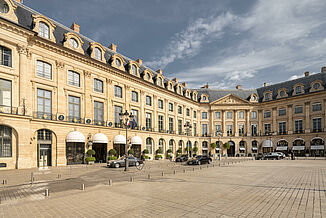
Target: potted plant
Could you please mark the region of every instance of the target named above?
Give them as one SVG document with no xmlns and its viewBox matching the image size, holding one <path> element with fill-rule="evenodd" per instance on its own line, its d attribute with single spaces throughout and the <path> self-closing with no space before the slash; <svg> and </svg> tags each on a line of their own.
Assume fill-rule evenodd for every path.
<svg viewBox="0 0 326 218">
<path fill-rule="evenodd" d="M 212 154 L 213 152 L 214 158 L 215 156 L 215 150 L 217 146 L 216 143 L 211 143 L 210 146 Z"/>
<path fill-rule="evenodd" d="M 182 148 L 179 148 L 177 151 L 177 157 L 179 157 L 180 156 L 182 152 Z"/>
<path fill-rule="evenodd" d="M 144 149 L 143 152 L 144 155 L 144 159 L 149 159 L 149 156 L 146 154 L 149 154 L 149 150 L 148 149 Z"/>
<path fill-rule="evenodd" d="M 133 156 L 135 152 L 133 151 L 135 150 L 131 149 L 129 151 L 128 149 L 128 154 Z"/>
<path fill-rule="evenodd" d="M 85 158 L 87 159 L 85 159 L 87 163 L 91 165 L 92 163 L 93 165 L 96 159 L 95 158 L 95 157 L 92 156 L 95 155 L 95 151 L 91 149 L 90 148 L 87 152 L 87 156 L 89 156 Z"/>
<path fill-rule="evenodd" d="M 196 155 L 198 151 L 198 147 L 194 147 L 193 150 L 194 155 Z"/>
<path fill-rule="evenodd" d="M 108 160 L 117 160 L 117 156 L 115 155 L 117 155 L 117 151 L 114 149 L 110 149 L 109 151 L 109 155 Z"/>
<path fill-rule="evenodd" d="M 162 159 L 162 155 L 161 155 L 163 152 L 161 148 L 157 149 L 156 152 L 155 159 L 157 160 Z"/>
<path fill-rule="evenodd" d="M 171 158 L 172 149 L 168 149 L 167 152 L 167 158 Z"/>
<path fill-rule="evenodd" d="M 227 142 L 223 144 L 223 148 L 227 150 L 230 149 L 230 144 Z"/>
</svg>

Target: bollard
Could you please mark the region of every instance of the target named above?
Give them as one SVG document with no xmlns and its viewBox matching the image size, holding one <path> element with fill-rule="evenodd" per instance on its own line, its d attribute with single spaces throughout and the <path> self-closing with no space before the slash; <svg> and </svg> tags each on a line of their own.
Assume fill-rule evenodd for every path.
<svg viewBox="0 0 326 218">
<path fill-rule="evenodd" d="M 85 184 L 82 184 L 81 186 L 81 190 L 84 191 L 85 189 Z"/>
<path fill-rule="evenodd" d="M 110 186 L 112 186 L 113 183 L 111 179 L 109 179 L 108 184 Z"/>
<path fill-rule="evenodd" d="M 202 168 L 200 165 L 199 169 L 201 170 Z"/>
<path fill-rule="evenodd" d="M 174 170 L 174 175 L 176 175 L 176 170 Z"/>
<path fill-rule="evenodd" d="M 148 174 L 148 179 L 151 179 L 151 174 Z"/>
<path fill-rule="evenodd" d="M 209 166 L 208 164 L 206 168 L 209 168 Z"/>
<path fill-rule="evenodd" d="M 161 175 L 164 176 L 164 172 L 163 170 Z"/>
<path fill-rule="evenodd" d="M 2 182 L 3 185 L 6 185 L 7 184 L 7 180 L 5 178 Z"/>
<path fill-rule="evenodd" d="M 70 175 L 72 175 L 72 167 L 70 165 Z"/>
<path fill-rule="evenodd" d="M 193 171 L 195 171 L 195 168 L 193 166 Z"/>
<path fill-rule="evenodd" d="M 49 195 L 49 189 L 45 189 L 45 196 L 48 197 Z"/>
<path fill-rule="evenodd" d="M 215 164 L 213 164 L 212 167 L 215 167 Z"/>
<path fill-rule="evenodd" d="M 31 173 L 31 184 L 33 184 L 34 180 L 34 176 L 32 171 Z"/>
<path fill-rule="evenodd" d="M 61 174 L 57 174 L 57 178 L 60 179 L 61 178 Z"/>
<path fill-rule="evenodd" d="M 134 177 L 132 176 L 130 176 L 129 182 L 133 182 L 134 181 Z"/>
<path fill-rule="evenodd" d="M 186 173 L 186 169 L 183 169 L 183 173 Z"/>
</svg>

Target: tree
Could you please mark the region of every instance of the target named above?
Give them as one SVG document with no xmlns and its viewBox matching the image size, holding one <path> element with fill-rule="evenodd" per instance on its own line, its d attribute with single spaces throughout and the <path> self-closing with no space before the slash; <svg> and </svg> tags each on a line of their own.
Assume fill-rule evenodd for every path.
<svg viewBox="0 0 326 218">
<path fill-rule="evenodd" d="M 167 152 L 168 154 L 172 153 L 172 149 L 168 149 Z"/>
<path fill-rule="evenodd" d="M 198 147 L 194 147 L 193 149 L 194 155 L 195 153 L 195 156 L 198 151 Z"/>
<path fill-rule="evenodd" d="M 210 145 L 212 150 L 215 150 L 217 146 L 216 143 L 211 143 L 211 145 Z"/>
<path fill-rule="evenodd" d="M 160 148 L 156 150 L 156 154 L 162 154 L 163 152 L 161 148 Z"/>
<path fill-rule="evenodd" d="M 117 155 L 117 151 L 114 149 L 110 149 L 108 153 L 109 153 L 109 156 L 116 156 Z"/>
<path fill-rule="evenodd" d="M 131 150 L 128 150 L 128 154 L 133 155 L 135 154 L 133 153 L 135 153 L 133 149 L 129 149 Z"/>
<path fill-rule="evenodd" d="M 227 142 L 223 144 L 223 148 L 227 150 L 230 149 L 230 144 Z"/>
<path fill-rule="evenodd" d="M 144 149 L 143 152 L 145 154 L 149 154 L 149 150 L 148 149 Z"/>
</svg>

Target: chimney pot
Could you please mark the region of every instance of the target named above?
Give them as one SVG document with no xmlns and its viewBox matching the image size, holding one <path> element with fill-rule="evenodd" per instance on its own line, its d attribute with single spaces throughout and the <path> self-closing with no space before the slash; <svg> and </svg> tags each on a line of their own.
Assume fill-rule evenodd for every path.
<svg viewBox="0 0 326 218">
<path fill-rule="evenodd" d="M 307 71 L 304 73 L 305 77 L 308 77 L 310 73 L 308 72 L 310 71 Z"/>
<path fill-rule="evenodd" d="M 326 67 L 324 65 L 321 69 L 321 72 L 324 73 L 326 72 Z"/>
<path fill-rule="evenodd" d="M 143 62 L 142 59 L 138 59 L 135 61 L 139 63 L 138 64 L 142 65 Z"/>
<path fill-rule="evenodd" d="M 266 81 L 265 83 L 264 81 L 264 87 L 268 86 L 267 85 Z"/>
<path fill-rule="evenodd" d="M 237 85 L 236 88 L 237 89 L 242 89 L 242 86 L 241 85 Z"/>
<path fill-rule="evenodd" d="M 80 29 L 80 26 L 74 22 L 71 26 L 70 28 L 74 31 L 78 33 L 79 33 Z"/>
<path fill-rule="evenodd" d="M 117 50 L 117 45 L 113 44 L 115 43 L 110 43 L 112 44 L 109 46 L 109 49 L 113 50 L 115 53 Z"/>
</svg>

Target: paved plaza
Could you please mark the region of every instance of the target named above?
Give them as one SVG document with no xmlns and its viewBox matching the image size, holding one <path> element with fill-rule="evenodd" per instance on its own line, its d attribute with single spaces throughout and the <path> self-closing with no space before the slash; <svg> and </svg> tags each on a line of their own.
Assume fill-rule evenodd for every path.
<svg viewBox="0 0 326 218">
<path fill-rule="evenodd" d="M 3 172 L 7 177 L 13 179 L 16 174 L 17 178 L 16 184 L 4 186 L 0 192 L 3 200 L 0 206 L 0 217 L 326 217 L 326 160 L 310 160 L 252 161 L 240 161 L 230 160 L 230 163 L 222 163 L 220 167 L 218 162 L 214 162 L 214 166 L 190 167 L 179 165 L 167 161 L 147 163 L 145 169 L 141 171 L 133 169 L 125 174 L 122 169 L 108 169 L 103 166 L 79 167 L 74 168 L 72 174 L 69 168 L 56 168 L 49 170 L 48 174 L 36 174 L 35 184 L 24 184 L 23 175 L 27 176 L 31 171 L 24 171 L 20 174 L 14 171 Z M 44 197 L 44 188 L 50 188 L 50 197 Z M 56 175 L 62 172 L 62 178 L 49 178 Z M 86 185 L 85 191 L 81 190 L 81 183 Z M 112 179 L 113 184 L 108 186 L 108 179 Z M 134 182 L 129 181 L 132 176 Z"/>
</svg>

